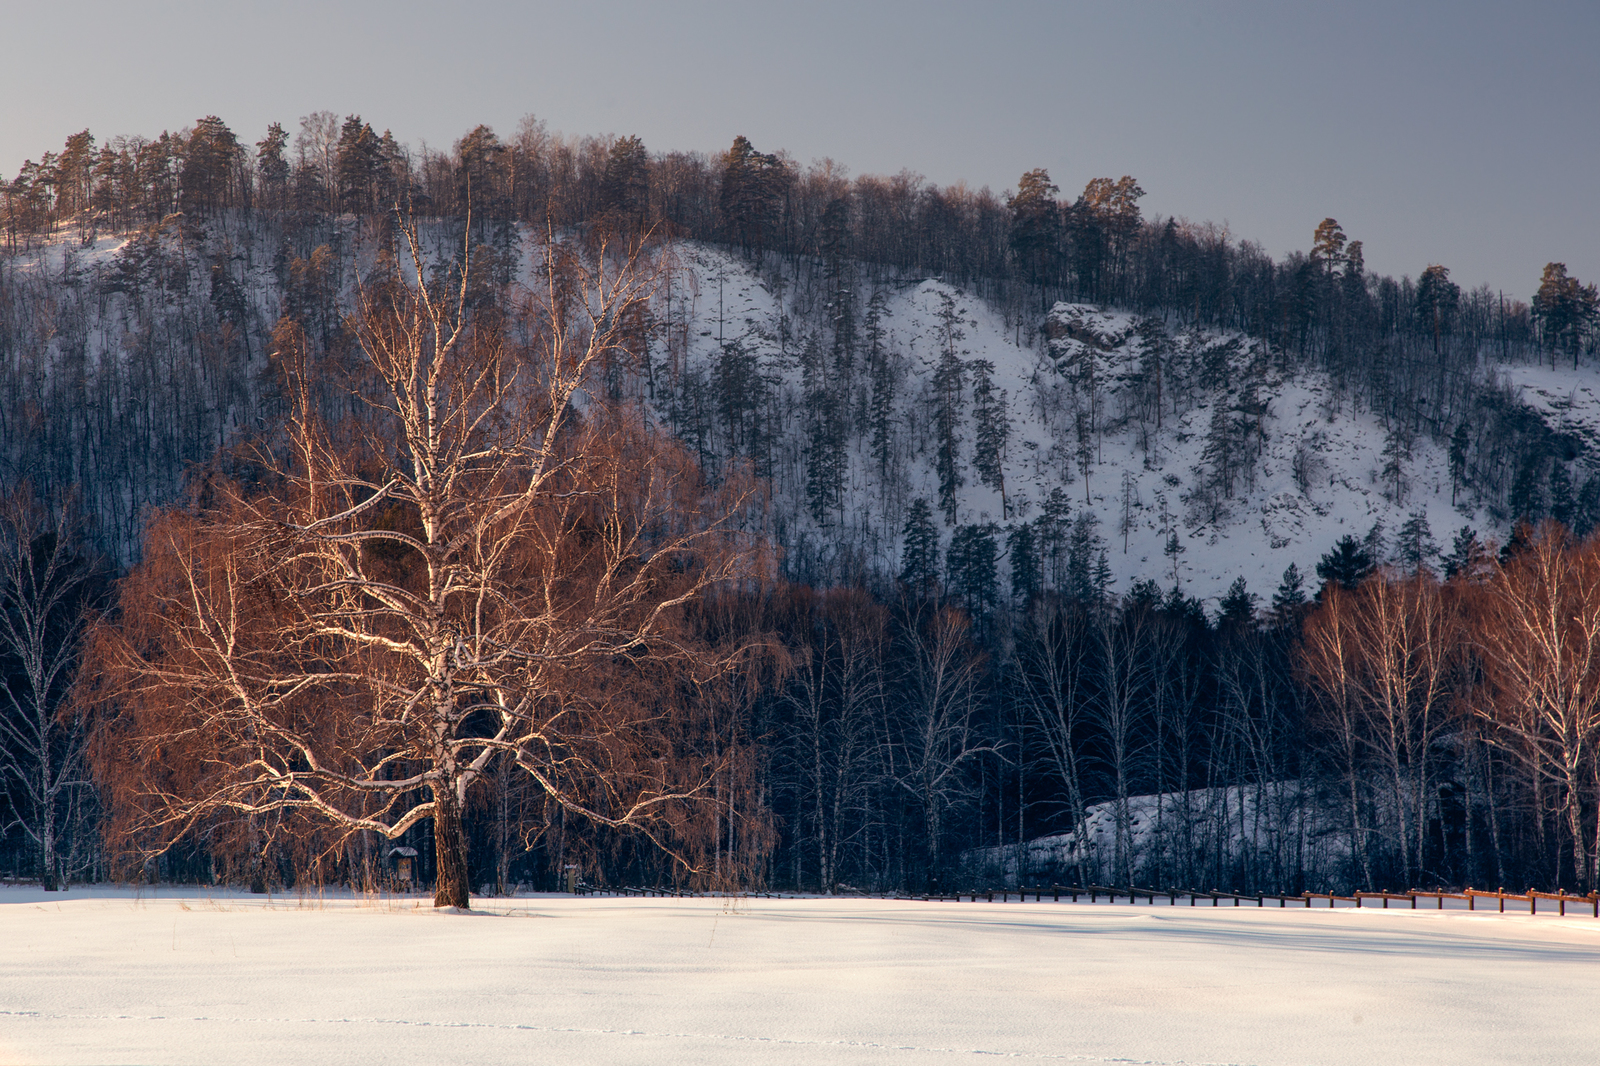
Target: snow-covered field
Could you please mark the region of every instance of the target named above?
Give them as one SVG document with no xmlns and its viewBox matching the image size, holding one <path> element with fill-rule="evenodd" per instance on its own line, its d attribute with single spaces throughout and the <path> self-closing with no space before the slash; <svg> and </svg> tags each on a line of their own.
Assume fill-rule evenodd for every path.
<svg viewBox="0 0 1600 1066">
<path fill-rule="evenodd" d="M 675 900 L 540 896 L 484 901 L 475 915 L 433 913 L 423 902 L 249 897 L 231 894 L 73 890 L 65 895 L 0 888 L 0 1063 L 812 1064 L 949 1063 L 1004 1057 L 1026 1062 L 1306 1064 L 1591 1064 L 1600 1060 L 1600 922 L 1592 918 L 1436 912 L 1033 903 L 931 903 L 872 900 Z"/>
</svg>

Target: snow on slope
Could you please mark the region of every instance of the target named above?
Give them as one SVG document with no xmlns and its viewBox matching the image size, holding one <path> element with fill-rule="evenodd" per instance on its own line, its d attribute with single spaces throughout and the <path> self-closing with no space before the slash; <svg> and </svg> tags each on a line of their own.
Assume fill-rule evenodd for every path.
<svg viewBox="0 0 1600 1066">
<path fill-rule="evenodd" d="M 1305 872 L 1307 883 L 1335 883 L 1350 870 L 1350 831 L 1337 806 L 1302 794 L 1298 781 L 1279 781 L 1260 786 L 1234 786 L 1128 797 L 1126 808 L 1126 868 L 1138 884 L 1187 884 L 1196 888 L 1226 879 L 1210 863 L 1219 861 L 1225 869 L 1274 870 L 1276 860 Z M 1017 886 L 1043 883 L 1126 884 L 1117 837 L 1117 801 L 1089 804 L 1076 831 L 1039 837 L 1023 843 L 974 848 L 960 853 L 960 868 L 968 884 Z"/>
<path fill-rule="evenodd" d="M 934 279 L 890 288 L 883 319 L 889 345 L 902 357 L 906 375 L 898 400 L 911 455 L 901 485 L 878 485 L 863 435 L 854 447 L 842 539 L 860 538 L 874 564 L 889 574 L 899 569 L 899 536 L 906 504 L 915 496 L 937 501 L 938 484 L 926 420 L 933 374 L 941 349 L 941 297 L 951 297 L 960 316 L 960 357 L 993 362 L 995 387 L 1006 392 L 1013 424 L 1004 470 L 1011 512 L 1005 514 L 999 492 L 980 484 L 970 465 L 973 434 L 969 401 L 961 434 L 966 483 L 960 492 L 958 522 L 1011 524 L 1032 519 L 1053 488 L 1065 490 L 1074 508 L 1095 512 L 1118 594 L 1140 577 L 1171 586 L 1174 566 L 1163 550 L 1174 529 L 1183 545 L 1175 573 L 1187 594 L 1214 602 L 1237 576 L 1265 601 L 1291 561 L 1313 587 L 1315 563 L 1341 535 L 1363 537 L 1380 520 L 1391 539 L 1412 512 L 1423 511 L 1441 547 L 1465 524 L 1484 530 L 1484 516 L 1452 508 L 1445 449 L 1424 437 L 1412 442 L 1399 500 L 1382 478 L 1387 431 L 1369 412 L 1354 410 L 1321 372 L 1285 373 L 1255 342 L 1239 334 L 1187 331 L 1167 335 L 1169 362 L 1202 379 L 1201 363 L 1223 352 L 1223 379 L 1184 397 L 1176 414 L 1167 408 L 1159 431 L 1147 411 L 1142 422 L 1132 411 L 1145 348 L 1132 315 L 1083 305 L 1057 305 L 1050 318 L 1052 341 L 1039 343 L 1039 321 L 1010 322 L 983 301 Z M 773 292 L 743 258 L 702 246 L 688 246 L 682 258 L 698 294 L 678 305 L 689 320 L 689 364 L 708 369 L 722 339 L 748 342 L 783 386 L 788 448 L 775 470 L 776 493 L 791 540 L 838 541 L 842 531 L 818 527 L 805 512 L 800 372 L 795 342 L 779 340 L 796 322 L 793 292 Z M 1246 378 L 1255 380 L 1266 406 L 1253 477 L 1242 478 L 1216 518 L 1186 502 L 1200 476 L 1213 405 L 1231 403 Z M 1087 489 L 1075 461 L 1078 445 L 1072 410 L 1072 367 L 1091 355 L 1100 384 L 1098 423 Z M 1589 418 L 1600 427 L 1600 399 L 1589 393 Z M 1124 542 L 1121 525 L 1126 494 L 1133 520 Z"/>
<path fill-rule="evenodd" d="M 780 421 L 772 458 L 778 533 L 793 557 L 822 559 L 847 551 L 883 574 L 898 572 L 905 510 L 914 497 L 938 500 L 930 410 L 932 379 L 943 341 L 941 311 L 947 298 L 957 312 L 961 359 L 994 363 L 995 388 L 1005 392 L 1013 425 L 1004 468 L 1009 514 L 996 490 L 980 484 L 971 464 L 974 437 L 970 393 L 960 436 L 965 483 L 959 494 L 958 522 L 1009 525 L 1033 519 L 1053 489 L 1097 516 L 1117 594 L 1146 577 L 1212 602 L 1240 575 L 1264 601 L 1292 561 L 1312 585 L 1315 561 L 1344 533 L 1362 537 L 1380 520 L 1391 537 L 1413 510 L 1422 510 L 1440 547 L 1464 524 L 1501 535 L 1487 516 L 1452 508 L 1445 451 L 1439 443 L 1419 437 L 1406 461 L 1402 499 L 1382 479 L 1386 430 L 1368 411 L 1355 410 L 1321 373 L 1290 373 L 1243 335 L 1165 328 L 1170 372 L 1183 371 L 1191 384 L 1167 392 L 1159 430 L 1138 403 L 1138 377 L 1151 371 L 1137 321 L 1126 313 L 1081 305 L 1059 305 L 1042 332 L 1040 315 L 1010 318 L 980 299 L 933 279 L 885 286 L 882 327 L 901 377 L 896 398 L 900 469 L 887 483 L 879 478 L 856 404 L 844 504 L 828 526 L 819 526 L 805 507 L 805 412 L 801 360 L 805 332 L 826 333 L 816 279 L 759 271 L 743 256 L 691 242 L 674 249 L 680 269 L 657 303 L 658 316 L 676 330 L 685 370 L 707 381 L 721 344 L 736 340 L 759 359 L 762 371 L 776 386 Z M 17 259 L 12 270 L 76 285 L 98 284 L 137 267 L 151 292 L 188 270 L 183 288 L 204 300 L 206 253 L 166 237 L 101 237 L 86 247 L 65 239 Z M 1218 405 L 1235 403 L 1249 380 L 1266 404 L 1250 477 L 1242 477 L 1219 509 L 1193 506 L 1211 418 Z M 1600 454 L 1600 384 L 1590 367 L 1576 372 L 1513 365 L 1499 371 L 1529 407 Z M 232 260 L 259 329 L 270 328 L 282 302 L 270 257 L 262 246 Z M 89 360 L 120 354 L 128 325 L 122 296 L 89 302 L 94 320 L 86 338 Z M 1074 401 L 1085 403 L 1085 367 L 1095 378 L 1093 456 L 1087 487 L 1078 466 Z M 537 242 L 525 231 L 513 255 L 525 283 Z M 442 231 L 425 235 L 437 259 L 453 254 Z M 1221 379 L 1194 387 L 1220 352 Z M 858 326 L 873 292 L 863 283 L 856 292 Z M 1184 548 L 1174 564 L 1163 551 L 1172 530 Z M 355 273 L 346 262 L 337 271 L 347 291 Z M 856 399 L 867 393 L 865 375 L 858 372 Z M 1124 502 L 1134 521 L 1123 536 Z"/>
<path fill-rule="evenodd" d="M 384 1063 L 795 1066 L 989 1061 L 1317 1066 L 1501 1066 L 1506 1063 L 1588 1066 L 1600 1041 L 1593 1005 L 1600 986 L 1600 923 L 1592 918 L 1398 910 L 1209 908 L 1087 903 L 928 903 L 864 899 L 658 900 L 547 896 L 484 901 L 484 914 L 440 914 L 405 903 L 255 897 L 166 889 L 152 893 L 0 888 L 0 1064 Z"/>
</svg>

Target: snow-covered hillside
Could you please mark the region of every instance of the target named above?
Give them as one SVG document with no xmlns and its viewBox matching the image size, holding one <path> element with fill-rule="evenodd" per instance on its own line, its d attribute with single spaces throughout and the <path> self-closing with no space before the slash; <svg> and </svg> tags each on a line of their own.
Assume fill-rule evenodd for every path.
<svg viewBox="0 0 1600 1066">
<path fill-rule="evenodd" d="M 673 267 L 653 306 L 660 330 L 636 393 L 713 466 L 738 455 L 752 457 L 774 485 L 772 526 L 793 572 L 815 581 L 900 572 L 904 521 L 914 499 L 932 504 L 943 553 L 958 526 L 987 527 L 1000 551 L 1000 595 L 1006 594 L 1006 535 L 1043 514 L 1098 534 L 1113 594 L 1144 578 L 1214 603 L 1236 577 L 1264 601 L 1292 562 L 1311 585 L 1316 561 L 1344 534 L 1364 539 L 1380 522 L 1389 548 L 1410 517 L 1422 515 L 1442 548 L 1463 525 L 1503 538 L 1505 523 L 1468 490 L 1454 507 L 1446 445 L 1413 428 L 1389 426 L 1328 377 L 1252 338 L 1075 303 L 1027 312 L 1000 308 L 942 281 L 770 256 L 760 261 L 710 245 L 683 243 L 670 250 Z M 129 237 L 66 238 L 6 262 L 4 282 L 15 313 L 11 373 L 20 410 L 37 412 L 39 426 L 14 431 L 5 460 L 18 470 L 83 484 L 120 554 L 134 555 L 145 505 L 177 496 L 184 469 L 266 416 L 267 354 L 279 315 L 292 312 L 322 341 L 335 333 L 359 269 L 371 269 L 374 231 L 347 217 L 309 235 L 220 221 L 204 232 L 169 227 Z M 1585 455 L 1600 454 L 1600 384 L 1590 366 L 1574 371 L 1520 365 L 1495 369 L 1516 403 Z M 529 282 L 540 235 L 506 224 L 473 253 L 500 278 Z M 435 270 L 460 250 L 458 229 L 424 230 Z M 1004 410 L 998 464 L 986 473 L 977 451 L 986 427 Z M 817 503 L 819 441 L 829 442 L 832 479 Z M 940 450 L 952 461 L 953 499 L 941 507 Z M 954 410 L 953 431 L 941 437 L 940 410 Z M 956 359 L 955 389 L 939 368 Z M 977 389 L 988 378 L 987 416 Z"/>
<path fill-rule="evenodd" d="M 884 340 L 901 378 L 897 392 L 898 477 L 880 477 L 864 427 L 853 435 L 845 506 L 824 526 L 806 513 L 803 368 L 796 331 L 807 323 L 793 287 L 774 286 L 739 256 L 694 246 L 681 259 L 695 292 L 673 306 L 687 338 L 688 366 L 709 378 L 721 347 L 732 340 L 759 354 L 764 372 L 781 387 L 785 437 L 772 473 L 790 547 L 855 546 L 883 573 L 898 571 L 901 527 L 911 498 L 938 499 L 939 489 L 931 410 L 939 358 L 951 346 L 969 369 L 981 360 L 993 364 L 993 387 L 1004 394 L 1012 426 L 1004 451 L 1004 491 L 981 483 L 973 469 L 975 426 L 970 379 L 958 438 L 964 483 L 958 493 L 957 524 L 994 522 L 1001 531 L 1037 517 L 1053 491 L 1061 490 L 1075 515 L 1093 512 L 1118 593 L 1143 577 L 1213 602 L 1239 576 L 1259 595 L 1269 596 L 1291 562 L 1311 581 L 1316 561 L 1343 534 L 1363 538 L 1380 522 L 1390 540 L 1411 515 L 1421 512 L 1441 546 L 1464 524 L 1483 530 L 1488 517 L 1453 505 L 1445 448 L 1423 436 L 1407 441 L 1395 467 L 1385 452 L 1392 436 L 1374 415 L 1353 407 L 1322 373 L 1289 371 L 1264 345 L 1243 335 L 1153 326 L 1124 312 L 1060 303 L 1048 315 L 1017 323 L 974 296 L 933 280 L 885 286 L 880 304 Z M 1600 399 L 1583 392 L 1566 410 L 1582 407 L 1600 424 Z M 1233 451 L 1226 477 L 1217 472 L 1219 427 Z M 870 305 L 873 288 L 857 290 L 858 309 Z M 854 395 L 871 391 L 865 380 L 845 386 Z M 952 527 L 940 525 L 945 545 Z"/>
</svg>

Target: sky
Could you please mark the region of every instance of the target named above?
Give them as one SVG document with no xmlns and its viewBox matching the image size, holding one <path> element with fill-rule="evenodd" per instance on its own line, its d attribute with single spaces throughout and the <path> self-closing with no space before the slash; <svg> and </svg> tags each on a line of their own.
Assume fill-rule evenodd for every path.
<svg viewBox="0 0 1600 1066">
<path fill-rule="evenodd" d="M 931 182 L 1010 189 L 1025 170 L 1044 166 L 1067 196 L 1095 177 L 1132 174 L 1146 191 L 1144 213 L 1219 223 L 1277 256 L 1309 246 L 1316 223 L 1331 215 L 1364 247 L 1369 268 L 1398 277 L 1440 262 L 1458 283 L 1529 298 L 1546 261 L 1562 261 L 1583 281 L 1600 279 L 1600 216 L 1593 192 L 1600 159 L 1594 103 L 1600 99 L 1600 5 L 1591 0 L 1300 3 L 1295 0 L 1107 0 L 764 3 L 760 0 L 558 4 L 505 0 L 434 2 L 143 0 L 138 4 L 59 0 L 9 12 L 0 73 L 0 173 L 8 177 L 85 126 L 101 141 L 119 134 L 153 136 L 216 113 L 250 144 L 275 120 L 293 132 L 301 116 L 320 109 L 357 115 L 406 142 L 444 148 L 480 122 L 508 136 L 529 113 L 565 134 L 639 134 L 651 150 L 721 151 L 740 133 L 763 151 L 785 150 L 801 164 L 829 157 L 855 174 L 915 171 Z"/>
</svg>

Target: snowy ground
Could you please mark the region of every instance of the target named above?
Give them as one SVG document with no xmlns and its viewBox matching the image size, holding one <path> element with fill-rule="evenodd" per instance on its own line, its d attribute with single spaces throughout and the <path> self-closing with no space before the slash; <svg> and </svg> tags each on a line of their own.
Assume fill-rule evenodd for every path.
<svg viewBox="0 0 1600 1066">
<path fill-rule="evenodd" d="M 765 1064 L 952 1063 L 996 1056 L 1038 1062 L 1325 1064 L 1585 1063 L 1600 1061 L 1600 923 L 1591 917 L 1470 915 L 1460 911 L 1302 910 L 1035 903 L 928 903 L 867 900 L 657 900 L 539 896 L 482 903 L 484 914 L 437 914 L 409 899 L 397 903 L 176 893 L 44 892 L 0 888 L 0 1063 L 512 1063 Z"/>
</svg>

